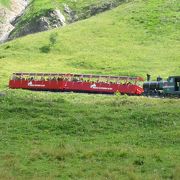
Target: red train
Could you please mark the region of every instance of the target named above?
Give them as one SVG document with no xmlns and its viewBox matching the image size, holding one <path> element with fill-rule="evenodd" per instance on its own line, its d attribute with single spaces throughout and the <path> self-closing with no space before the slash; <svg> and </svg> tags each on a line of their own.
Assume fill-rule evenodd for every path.
<svg viewBox="0 0 180 180">
<path fill-rule="evenodd" d="M 13 73 L 13 74 L 9 82 L 9 87 L 15 89 L 19 89 L 17 88 L 24 89 L 36 90 L 59 91 L 70 91 L 77 92 L 100 93 L 113 93 L 120 92 L 121 94 L 136 95 L 140 95 L 144 92 L 143 88 L 137 85 L 138 81 L 143 81 L 143 78 L 139 77 L 117 76 L 98 75 L 76 74 L 53 73 Z"/>
</svg>

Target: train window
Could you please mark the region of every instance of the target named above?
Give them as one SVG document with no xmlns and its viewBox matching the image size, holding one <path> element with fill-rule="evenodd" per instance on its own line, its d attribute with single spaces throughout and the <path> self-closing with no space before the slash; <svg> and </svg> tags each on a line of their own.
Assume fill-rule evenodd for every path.
<svg viewBox="0 0 180 180">
<path fill-rule="evenodd" d="M 180 78 L 175 78 L 175 91 L 180 91 Z"/>
<path fill-rule="evenodd" d="M 173 83 L 173 78 L 169 78 L 169 82 L 172 83 Z"/>
</svg>

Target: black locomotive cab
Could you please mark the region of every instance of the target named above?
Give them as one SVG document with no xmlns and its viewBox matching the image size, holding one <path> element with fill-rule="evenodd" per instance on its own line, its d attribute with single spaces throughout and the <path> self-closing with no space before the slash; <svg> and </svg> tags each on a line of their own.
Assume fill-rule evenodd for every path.
<svg viewBox="0 0 180 180">
<path fill-rule="evenodd" d="M 168 82 L 166 86 L 164 86 L 164 93 L 167 95 L 171 95 L 180 96 L 180 76 L 171 76 L 168 78 Z"/>
<path fill-rule="evenodd" d="M 174 81 L 175 79 L 175 91 L 180 91 L 180 77 L 175 77 Z"/>
</svg>

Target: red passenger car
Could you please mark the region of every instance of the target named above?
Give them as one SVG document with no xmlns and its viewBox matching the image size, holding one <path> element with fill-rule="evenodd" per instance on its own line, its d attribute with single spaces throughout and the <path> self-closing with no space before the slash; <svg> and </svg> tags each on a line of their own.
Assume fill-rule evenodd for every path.
<svg viewBox="0 0 180 180">
<path fill-rule="evenodd" d="M 19 89 L 17 88 L 24 89 L 36 90 L 61 91 L 67 91 L 95 93 L 114 93 L 119 92 L 122 94 L 136 95 L 140 95 L 144 92 L 143 88 L 137 85 L 138 81 L 143 81 L 143 78 L 139 77 L 117 76 L 98 75 L 76 74 L 54 73 L 13 73 L 13 74 L 9 82 L 9 87 L 15 89 Z"/>
</svg>

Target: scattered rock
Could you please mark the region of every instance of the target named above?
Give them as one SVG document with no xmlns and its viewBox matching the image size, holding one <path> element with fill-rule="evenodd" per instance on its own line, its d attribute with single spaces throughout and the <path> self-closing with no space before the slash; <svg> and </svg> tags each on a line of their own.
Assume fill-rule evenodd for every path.
<svg viewBox="0 0 180 180">
<path fill-rule="evenodd" d="M 64 3 L 63 6 L 64 4 L 64 12 L 68 14 L 71 14 L 72 12 L 72 11 L 67 4 Z"/>
<path fill-rule="evenodd" d="M 64 7 L 64 12 L 66 13 L 67 17 L 67 21 L 68 23 L 72 23 L 76 21 L 78 21 L 79 18 L 78 17 L 75 10 L 74 12 L 68 5 L 64 3 L 63 5 Z"/>
<path fill-rule="evenodd" d="M 3 96 L 5 96 L 5 93 L 1 93 L 0 91 L 0 97 Z"/>
<path fill-rule="evenodd" d="M 105 3 L 100 6 L 90 6 L 90 10 L 91 16 L 98 14 L 111 9 L 115 7 L 114 6 L 115 4 L 111 2 L 107 3 Z"/>
</svg>

